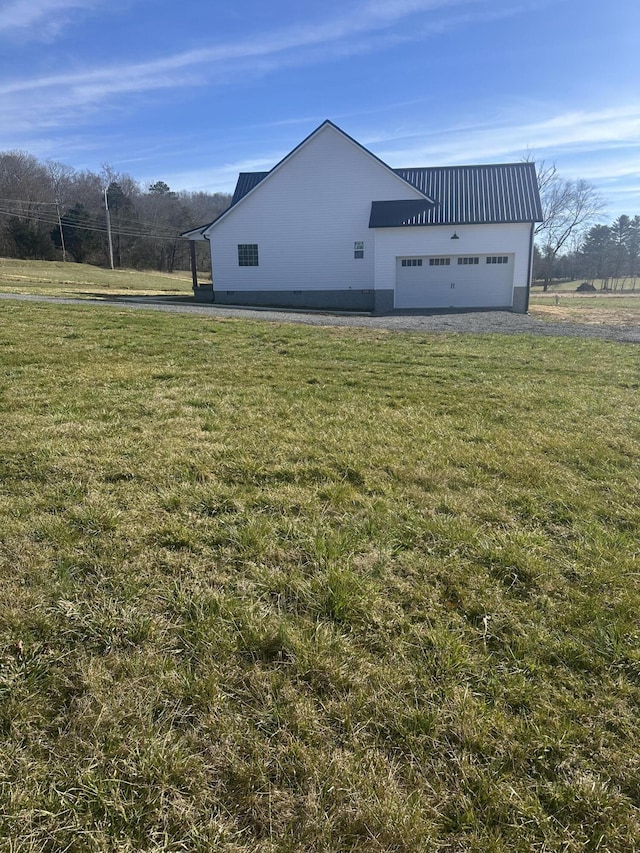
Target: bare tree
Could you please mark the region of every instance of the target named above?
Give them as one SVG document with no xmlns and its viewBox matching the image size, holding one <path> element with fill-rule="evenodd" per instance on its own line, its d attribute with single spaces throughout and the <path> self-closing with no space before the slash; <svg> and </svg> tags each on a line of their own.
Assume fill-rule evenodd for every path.
<svg viewBox="0 0 640 853">
<path fill-rule="evenodd" d="M 0 254 L 25 258 L 40 259 L 47 259 L 53 256 L 53 248 L 48 233 L 49 227 L 48 223 L 54 210 L 53 195 L 47 170 L 34 156 L 22 151 L 0 152 Z"/>
<path fill-rule="evenodd" d="M 537 168 L 537 173 L 543 212 L 543 221 L 536 227 L 535 232 L 540 247 L 544 277 L 544 291 L 548 289 L 555 259 L 570 239 L 579 235 L 594 222 L 604 205 L 604 201 L 594 186 L 584 179 L 571 180 L 562 178 L 558 175 L 555 163 L 549 165 L 542 161 Z"/>
</svg>

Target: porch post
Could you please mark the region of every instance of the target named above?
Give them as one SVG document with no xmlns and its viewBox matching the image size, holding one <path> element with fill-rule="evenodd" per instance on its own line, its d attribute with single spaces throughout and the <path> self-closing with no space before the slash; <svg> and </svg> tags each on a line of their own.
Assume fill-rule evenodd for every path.
<svg viewBox="0 0 640 853">
<path fill-rule="evenodd" d="M 192 276 L 192 284 L 194 292 L 197 290 L 198 286 L 197 265 L 196 256 L 196 248 L 194 240 L 190 240 L 190 260 Z"/>
</svg>

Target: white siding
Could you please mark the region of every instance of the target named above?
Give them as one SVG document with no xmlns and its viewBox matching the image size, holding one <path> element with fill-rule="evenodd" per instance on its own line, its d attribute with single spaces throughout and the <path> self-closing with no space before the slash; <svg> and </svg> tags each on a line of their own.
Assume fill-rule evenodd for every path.
<svg viewBox="0 0 640 853">
<path fill-rule="evenodd" d="M 528 286 L 529 264 L 530 223 L 518 224 L 443 226 L 431 226 L 400 228 L 375 229 L 375 288 L 380 289 L 395 289 L 397 257 L 423 256 L 486 255 L 513 255 L 513 288 Z M 460 239 L 452 241 L 451 237 L 455 231 Z"/>
<path fill-rule="evenodd" d="M 357 145 L 331 126 L 324 126 L 211 229 L 210 236 L 215 289 L 243 291 L 372 289 L 374 285 L 374 231 L 368 228 L 372 200 L 420 199 L 424 197 Z M 237 244 L 258 244 L 259 267 L 238 267 Z M 354 259 L 355 241 L 364 241 L 364 259 Z"/>
</svg>

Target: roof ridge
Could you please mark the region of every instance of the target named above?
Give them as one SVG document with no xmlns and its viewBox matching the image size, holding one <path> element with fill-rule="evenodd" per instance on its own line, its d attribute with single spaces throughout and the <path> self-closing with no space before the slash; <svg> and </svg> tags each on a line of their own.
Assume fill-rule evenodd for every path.
<svg viewBox="0 0 640 853">
<path fill-rule="evenodd" d="M 502 163 L 467 164 L 451 165 L 428 166 L 394 167 L 394 171 L 408 171 L 431 170 L 456 169 L 465 169 L 469 168 L 474 169 L 495 168 L 508 166 L 529 167 L 535 167 L 535 163 L 531 161 L 511 161 Z"/>
</svg>

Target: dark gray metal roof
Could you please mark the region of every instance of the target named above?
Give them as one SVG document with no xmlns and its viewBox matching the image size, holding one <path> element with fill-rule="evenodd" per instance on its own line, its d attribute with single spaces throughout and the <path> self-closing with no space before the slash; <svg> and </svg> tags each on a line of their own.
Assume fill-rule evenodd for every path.
<svg viewBox="0 0 640 853">
<path fill-rule="evenodd" d="M 534 162 L 522 163 L 395 169 L 396 173 L 426 196 L 435 200 L 434 204 L 420 200 L 412 201 L 373 202 L 369 227 L 397 227 L 413 225 L 441 225 L 511 223 L 542 221 L 542 214 Z M 270 172 L 240 173 L 233 197 L 232 206 L 264 179 Z"/>
<path fill-rule="evenodd" d="M 370 215 L 369 228 L 384 227 L 397 227 L 405 224 L 408 220 L 427 216 L 435 203 L 425 199 L 419 200 L 377 201 L 372 202 Z"/>
<path fill-rule="evenodd" d="M 239 173 L 238 179 L 232 199 L 231 206 L 235 204 L 267 176 L 270 172 L 243 172 Z"/>
<path fill-rule="evenodd" d="M 542 214 L 535 167 L 532 162 L 506 164 L 395 169 L 398 174 L 426 195 L 436 200 L 436 205 L 413 217 L 397 224 L 404 225 L 473 224 L 530 222 L 542 220 Z"/>
</svg>

